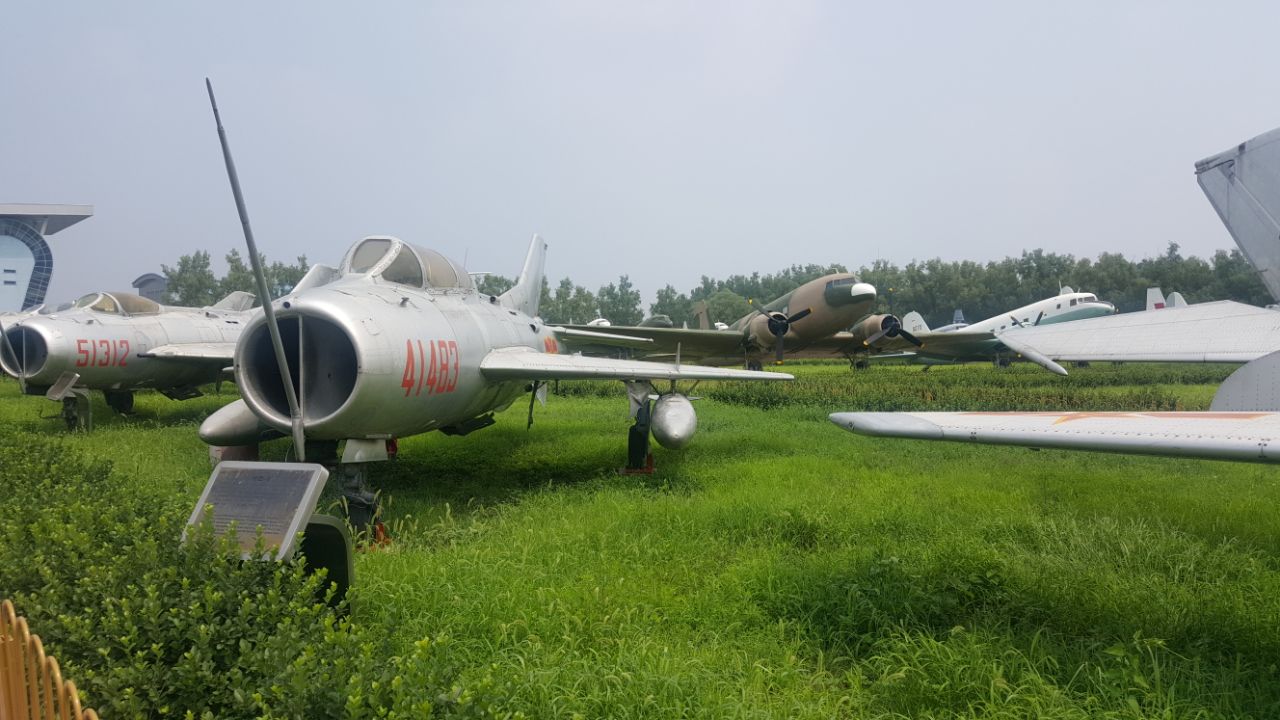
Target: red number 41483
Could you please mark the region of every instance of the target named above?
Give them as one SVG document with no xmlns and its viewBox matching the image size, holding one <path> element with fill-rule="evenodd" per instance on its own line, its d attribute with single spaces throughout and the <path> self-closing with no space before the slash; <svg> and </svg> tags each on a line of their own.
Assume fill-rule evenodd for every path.
<svg viewBox="0 0 1280 720">
<path fill-rule="evenodd" d="M 428 395 L 454 392 L 457 386 L 459 373 L 459 349 L 456 341 L 450 340 L 422 341 L 406 340 L 406 362 L 401 384 L 407 398 L 411 393 L 418 397 L 425 390 Z"/>
</svg>

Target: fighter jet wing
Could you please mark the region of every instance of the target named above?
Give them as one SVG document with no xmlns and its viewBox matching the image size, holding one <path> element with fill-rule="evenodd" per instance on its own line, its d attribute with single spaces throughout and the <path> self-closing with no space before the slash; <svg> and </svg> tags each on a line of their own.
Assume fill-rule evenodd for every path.
<svg viewBox="0 0 1280 720">
<path fill-rule="evenodd" d="M 1027 446 L 1039 448 L 1059 448 L 1261 462 L 1280 462 L 1280 413 L 1270 412 L 929 412 L 913 413 L 843 412 L 830 415 L 832 422 L 849 431 L 865 435 Z"/>
<path fill-rule="evenodd" d="M 236 342 L 206 342 L 204 343 L 181 343 L 157 346 L 146 352 L 139 353 L 139 357 L 167 360 L 229 364 L 233 361 Z"/>
<path fill-rule="evenodd" d="M 622 342 L 606 339 L 610 336 L 648 341 L 642 346 L 631 345 L 631 347 L 642 347 L 644 354 L 675 356 L 678 347 L 681 357 L 694 360 L 706 357 L 730 357 L 743 354 L 743 332 L 735 330 L 711 330 L 634 326 L 610 326 L 604 327 L 567 325 L 552 329 L 561 337 L 575 347 L 594 345 L 621 346 Z M 593 341 L 591 335 L 600 336 L 598 341 Z"/>
<path fill-rule="evenodd" d="M 1062 323 L 1009 329 L 997 334 L 1000 341 L 1016 352 L 1033 351 L 1059 361 L 1237 362 L 1246 362 L 1280 349 L 1280 312 L 1229 301 L 1220 301 L 1173 308 L 1128 313 Z"/>
<path fill-rule="evenodd" d="M 663 363 L 572 355 L 542 353 L 528 347 L 512 347 L 493 350 L 481 361 L 480 368 L 483 375 L 490 380 L 612 379 L 628 381 L 665 379 L 716 380 L 792 380 L 792 376 L 784 373 L 751 371 L 686 364 Z"/>
</svg>

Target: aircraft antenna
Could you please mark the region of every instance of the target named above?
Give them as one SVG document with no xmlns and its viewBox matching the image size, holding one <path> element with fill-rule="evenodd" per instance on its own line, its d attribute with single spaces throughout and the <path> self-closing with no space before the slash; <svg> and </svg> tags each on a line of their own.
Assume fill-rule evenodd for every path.
<svg viewBox="0 0 1280 720">
<path fill-rule="evenodd" d="M 273 308 L 264 273 L 254 239 L 236 171 L 218 109 L 210 80 L 206 77 L 206 85 L 217 128 L 228 176 L 239 215 L 262 306 L 285 391 L 290 411 L 292 435 L 298 461 L 305 461 L 303 418 Z M 301 366 L 301 353 L 298 360 Z"/>
</svg>

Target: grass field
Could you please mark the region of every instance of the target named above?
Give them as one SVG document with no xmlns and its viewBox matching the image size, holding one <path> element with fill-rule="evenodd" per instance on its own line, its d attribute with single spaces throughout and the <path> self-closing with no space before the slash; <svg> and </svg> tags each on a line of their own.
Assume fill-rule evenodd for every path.
<svg viewBox="0 0 1280 720">
<path fill-rule="evenodd" d="M 400 458 L 375 473 L 395 542 L 359 556 L 352 621 L 386 640 L 391 654 L 409 653 L 427 637 L 444 649 L 461 689 L 483 685 L 503 698 L 497 712 L 537 717 L 1280 717 L 1280 491 L 1273 468 L 1253 465 L 873 439 L 847 434 L 825 420 L 827 411 L 851 409 L 1203 409 L 1230 368 L 1110 366 L 1079 369 L 1060 379 L 1035 368 L 881 367 L 855 374 L 843 365 L 798 364 L 791 387 L 703 385 L 698 437 L 680 454 L 658 449 L 655 475 L 618 477 L 629 422 L 620 386 L 566 383 L 525 431 L 523 402 L 500 416 L 498 425 L 462 439 L 431 435 L 402 440 Z M 95 433 L 67 437 L 70 446 L 114 462 L 117 477 L 194 502 L 208 474 L 206 451 L 194 426 L 228 397 L 173 403 L 157 395 L 141 395 L 133 418 L 115 418 L 97 399 Z M 0 421 L 13 431 L 61 431 L 52 402 L 20 397 L 10 382 L 0 384 Z M 286 445 L 276 442 L 263 455 L 282 458 Z"/>
</svg>

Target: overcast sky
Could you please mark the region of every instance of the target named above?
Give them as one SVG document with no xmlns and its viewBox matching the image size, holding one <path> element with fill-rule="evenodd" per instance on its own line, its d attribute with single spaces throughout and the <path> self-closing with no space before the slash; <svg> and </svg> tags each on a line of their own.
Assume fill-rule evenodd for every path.
<svg viewBox="0 0 1280 720">
<path fill-rule="evenodd" d="M 686 291 L 704 274 L 720 277 L 811 262 L 866 266 L 876 259 L 997 259 L 1032 248 L 1091 257 L 1108 250 L 1136 258 L 1160 254 L 1171 240 L 1202 257 L 1233 244 L 1194 181 L 1193 162 L 1280 125 L 1278 3 L 1182 2 L 729 2 L 183 2 L 125 3 L 9 0 L 0 47 L 0 201 L 94 204 L 96 216 L 50 239 L 56 260 L 50 300 L 68 299 L 93 289 L 125 289 L 135 277 L 201 248 L 220 258 L 243 243 L 204 89 L 206 74 L 214 81 L 260 247 L 270 258 L 336 264 L 352 241 L 369 234 L 390 234 L 441 250 L 479 270 L 515 275 L 533 231 L 549 240 L 548 275 L 595 288 L 626 272 L 648 297 L 666 282 Z"/>
</svg>

